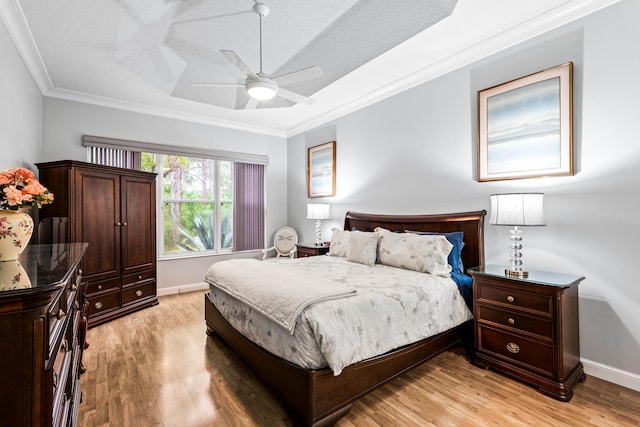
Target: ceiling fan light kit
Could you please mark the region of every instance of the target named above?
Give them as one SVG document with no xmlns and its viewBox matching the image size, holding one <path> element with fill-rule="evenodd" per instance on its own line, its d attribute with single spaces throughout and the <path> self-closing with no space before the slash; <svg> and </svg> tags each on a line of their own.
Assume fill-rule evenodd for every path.
<svg viewBox="0 0 640 427">
<path fill-rule="evenodd" d="M 254 72 L 240 56 L 236 52 L 229 50 L 221 50 L 220 52 L 239 70 L 246 76 L 245 84 L 225 83 L 190 83 L 195 86 L 244 86 L 247 92 L 250 97 L 249 101 L 245 104 L 244 109 L 251 109 L 256 108 L 258 101 L 268 100 L 278 96 L 294 103 L 301 103 L 311 105 L 314 100 L 308 97 L 282 88 L 282 86 L 299 82 L 306 80 L 318 78 L 323 76 L 322 70 L 316 66 L 309 67 L 278 76 L 273 77 L 263 72 L 263 39 L 262 21 L 269 13 L 269 7 L 263 3 L 256 2 L 252 10 L 259 16 L 260 24 L 260 43 L 259 47 L 260 53 L 259 62 L 260 68 L 258 73 Z"/>
<path fill-rule="evenodd" d="M 249 96 L 259 100 L 267 100 L 272 98 L 276 95 L 278 88 L 277 84 L 270 80 L 265 78 L 261 80 L 253 80 L 247 81 L 246 86 L 245 84 Z"/>
</svg>

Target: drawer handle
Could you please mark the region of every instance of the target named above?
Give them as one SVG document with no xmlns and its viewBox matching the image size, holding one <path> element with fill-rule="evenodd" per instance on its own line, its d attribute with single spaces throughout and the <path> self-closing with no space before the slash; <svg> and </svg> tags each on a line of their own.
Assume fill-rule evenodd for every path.
<svg viewBox="0 0 640 427">
<path fill-rule="evenodd" d="M 142 290 L 138 290 L 134 293 L 137 294 L 135 295 L 139 297 L 143 295 L 143 291 Z"/>
<path fill-rule="evenodd" d="M 97 288 L 98 292 L 100 290 L 102 290 L 102 285 L 98 285 Z"/>
<path fill-rule="evenodd" d="M 56 313 L 52 313 L 51 316 L 53 318 L 61 319 L 67 314 L 61 309 L 59 309 Z"/>
<path fill-rule="evenodd" d="M 67 352 L 69 349 L 68 343 L 67 339 L 64 339 L 61 344 L 61 347 L 62 351 Z"/>
<path fill-rule="evenodd" d="M 75 310 L 79 310 L 80 306 L 79 307 L 79 302 L 76 300 L 74 303 L 74 308 Z"/>
<path fill-rule="evenodd" d="M 58 375 L 55 371 L 53 374 L 53 387 L 56 388 L 57 388 L 58 384 Z"/>
<path fill-rule="evenodd" d="M 511 342 L 506 345 L 506 349 L 510 352 L 515 354 L 519 353 L 520 349 L 520 347 L 516 344 L 512 342 Z"/>
<path fill-rule="evenodd" d="M 118 222 L 114 225 L 119 226 L 123 225 L 121 224 L 123 223 Z"/>
<path fill-rule="evenodd" d="M 125 222 L 121 225 L 126 226 L 128 225 L 127 222 Z"/>
<path fill-rule="evenodd" d="M 79 275 L 83 275 L 83 270 L 81 269 L 79 269 L 78 272 Z"/>
<path fill-rule="evenodd" d="M 515 320 L 512 318 L 508 318 L 507 320 L 510 325 L 514 325 L 515 324 Z"/>
<path fill-rule="evenodd" d="M 77 287 L 75 283 L 69 288 L 73 291 L 76 291 L 77 289 Z"/>
<path fill-rule="evenodd" d="M 513 296 L 509 295 L 510 296 L 506 296 L 508 297 L 506 298 L 508 302 L 512 303 L 516 300 L 515 299 Z"/>
<path fill-rule="evenodd" d="M 139 275 L 138 278 L 138 280 L 142 280 L 143 276 L 141 275 Z"/>
<path fill-rule="evenodd" d="M 99 310 L 103 307 L 103 303 L 101 302 L 96 302 L 94 305 L 94 307 L 98 310 Z"/>
</svg>

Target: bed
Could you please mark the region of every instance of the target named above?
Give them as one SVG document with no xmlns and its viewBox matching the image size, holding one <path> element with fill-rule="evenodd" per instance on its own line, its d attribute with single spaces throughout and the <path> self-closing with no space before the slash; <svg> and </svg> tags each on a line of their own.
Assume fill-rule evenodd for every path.
<svg viewBox="0 0 640 427">
<path fill-rule="evenodd" d="M 462 343 L 473 343 L 473 329 L 468 321 L 430 337 L 400 347 L 349 365 L 339 370 L 339 376 L 332 367 L 316 368 L 304 368 L 272 353 L 255 344 L 232 326 L 233 319 L 227 320 L 210 299 L 213 289 L 205 297 L 205 317 L 208 335 L 219 335 L 256 374 L 297 421 L 303 425 L 314 426 L 332 425 L 350 410 L 352 402 L 364 394 L 411 368 L 447 349 Z M 483 236 L 484 211 L 449 214 L 425 215 L 380 215 L 348 212 L 345 217 L 344 230 L 373 231 L 378 227 L 394 232 L 435 232 L 439 233 L 464 232 L 464 247 L 461 254 L 462 266 L 471 267 L 484 264 Z"/>
</svg>

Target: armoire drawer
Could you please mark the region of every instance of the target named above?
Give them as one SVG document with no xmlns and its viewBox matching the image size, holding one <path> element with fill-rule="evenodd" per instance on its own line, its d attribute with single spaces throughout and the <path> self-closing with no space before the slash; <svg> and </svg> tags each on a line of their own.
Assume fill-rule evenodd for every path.
<svg viewBox="0 0 640 427">
<path fill-rule="evenodd" d="M 121 279 L 119 277 L 97 282 L 89 282 L 87 288 L 87 295 L 91 295 L 96 293 L 105 292 L 111 290 L 120 288 Z"/>
<path fill-rule="evenodd" d="M 148 270 L 136 273 L 126 275 L 122 276 L 122 283 L 123 287 L 136 282 L 148 280 L 155 279 L 155 269 L 151 269 L 153 270 Z"/>
<path fill-rule="evenodd" d="M 112 293 L 102 294 L 91 296 L 89 298 L 89 319 L 93 315 L 111 310 L 120 307 L 120 292 L 114 292 Z"/>
<path fill-rule="evenodd" d="M 128 287 L 128 288 L 123 289 L 122 296 L 122 300 L 123 306 L 129 304 L 136 302 L 138 300 L 144 299 L 156 295 L 156 285 L 155 280 L 150 282 L 146 282 Z"/>
</svg>

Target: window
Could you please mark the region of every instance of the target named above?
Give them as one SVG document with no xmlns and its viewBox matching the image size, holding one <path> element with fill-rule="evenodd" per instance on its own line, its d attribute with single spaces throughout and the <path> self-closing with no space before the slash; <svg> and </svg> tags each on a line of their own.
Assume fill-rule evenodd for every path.
<svg viewBox="0 0 640 427">
<path fill-rule="evenodd" d="M 233 242 L 233 162 L 229 161 L 183 156 L 142 153 L 141 160 L 141 170 L 158 173 L 159 203 L 162 233 L 159 233 L 158 243 L 161 254 L 168 255 L 210 251 L 231 251 Z"/>
<path fill-rule="evenodd" d="M 88 151 L 88 160 L 93 163 L 135 169 L 157 173 L 158 205 L 158 256 L 171 258 L 192 254 L 205 254 L 260 249 L 264 248 L 264 236 L 265 166 L 268 162 L 267 156 L 211 150 L 159 145 L 141 142 L 119 140 L 85 135 L 82 140 Z"/>
</svg>

